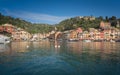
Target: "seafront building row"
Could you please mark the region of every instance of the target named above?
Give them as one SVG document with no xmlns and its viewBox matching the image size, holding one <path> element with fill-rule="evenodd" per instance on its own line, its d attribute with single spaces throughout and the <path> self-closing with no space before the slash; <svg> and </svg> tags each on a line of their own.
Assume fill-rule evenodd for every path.
<svg viewBox="0 0 120 75">
<path fill-rule="evenodd" d="M 31 34 L 23 29 L 16 27 L 11 24 L 4 24 L 0 26 L 0 33 L 2 34 L 4 34 L 7 33 L 12 35 L 10 36 L 12 40 L 16 41 L 21 40 L 19 41 L 24 40 L 24 41 L 27 40 L 36 41 L 37 39 L 37 41 L 45 38 L 54 39 L 67 39 L 67 40 L 71 39 L 86 40 L 86 39 L 89 40 L 109 40 L 113 39 L 111 40 L 116 40 L 120 39 L 120 30 L 119 28 L 111 27 L 111 24 L 108 22 L 103 22 L 103 20 L 100 24 L 100 28 L 98 29 L 93 28 L 89 28 L 89 30 L 87 31 L 85 31 L 81 28 L 80 27 L 73 30 L 63 31 L 65 32 L 56 31 L 54 30 L 48 33 L 46 33 L 40 34 L 42 33 Z"/>
<path fill-rule="evenodd" d="M 34 40 L 32 41 L 37 40 L 48 37 L 49 35 L 49 33 L 41 34 L 42 33 L 31 34 L 23 29 L 21 28 L 17 28 L 19 27 L 14 26 L 11 24 L 4 24 L 0 26 L 0 33 L 3 35 L 7 34 L 11 36 L 8 36 L 14 41 L 21 41 L 24 40 L 22 41 L 30 40 Z"/>
<path fill-rule="evenodd" d="M 90 27 L 88 31 L 85 31 L 81 28 L 80 27 L 76 29 L 62 32 L 61 33 L 59 31 L 58 33 L 56 31 L 57 36 L 58 34 L 59 32 L 60 34 L 61 36 L 62 37 L 59 36 L 54 38 L 58 39 L 57 38 L 72 39 L 75 40 L 73 39 L 82 40 L 109 40 L 107 41 L 112 40 L 119 40 L 120 38 L 120 30 L 118 26 L 118 28 L 112 27 L 110 23 L 109 22 L 105 22 L 101 21 L 99 28 L 100 29 L 91 28 Z M 119 27 L 119 24 L 118 25 Z M 64 35 L 61 35 L 62 34 Z"/>
</svg>

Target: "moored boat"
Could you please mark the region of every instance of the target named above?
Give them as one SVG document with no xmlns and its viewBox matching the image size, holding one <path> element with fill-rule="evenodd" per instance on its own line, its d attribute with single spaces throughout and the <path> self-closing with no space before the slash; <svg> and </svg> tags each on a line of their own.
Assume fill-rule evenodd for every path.
<svg viewBox="0 0 120 75">
<path fill-rule="evenodd" d="M 3 44 L 10 43 L 10 38 L 6 36 L 0 35 L 0 44 Z"/>
<path fill-rule="evenodd" d="M 117 42 L 115 41 L 111 39 L 110 42 Z"/>
<path fill-rule="evenodd" d="M 80 40 L 78 39 L 68 39 L 68 41 L 72 42 L 76 42 Z"/>
<path fill-rule="evenodd" d="M 82 40 L 85 42 L 91 42 L 91 40 Z"/>
<path fill-rule="evenodd" d="M 114 41 L 116 42 L 120 42 L 120 39 L 116 40 Z"/>
</svg>

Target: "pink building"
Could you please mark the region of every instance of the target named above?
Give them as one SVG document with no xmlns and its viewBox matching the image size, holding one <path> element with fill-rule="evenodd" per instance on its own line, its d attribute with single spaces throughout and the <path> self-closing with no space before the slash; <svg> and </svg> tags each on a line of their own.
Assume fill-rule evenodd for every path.
<svg viewBox="0 0 120 75">
<path fill-rule="evenodd" d="M 15 27 L 11 24 L 5 24 L 1 26 L 0 27 L 0 32 L 7 31 L 5 32 L 12 33 L 15 29 Z"/>
<path fill-rule="evenodd" d="M 82 28 L 79 27 L 79 29 L 78 27 L 76 31 L 79 33 L 82 33 L 83 32 Z"/>
<path fill-rule="evenodd" d="M 111 28 L 111 24 L 109 22 L 105 22 L 101 21 L 100 26 L 100 28 L 105 29 L 110 29 Z"/>
</svg>

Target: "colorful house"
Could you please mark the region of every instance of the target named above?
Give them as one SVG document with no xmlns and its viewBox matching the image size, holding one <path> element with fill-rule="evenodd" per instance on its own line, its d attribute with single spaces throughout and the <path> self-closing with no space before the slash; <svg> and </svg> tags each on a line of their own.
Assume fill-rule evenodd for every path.
<svg viewBox="0 0 120 75">
<path fill-rule="evenodd" d="M 4 25 L 0 26 L 0 32 L 6 31 L 5 32 L 11 33 L 15 31 L 15 27 L 11 24 L 2 24 Z"/>
<path fill-rule="evenodd" d="M 70 35 L 70 39 L 72 39 L 77 38 L 77 34 L 76 30 L 72 30 L 74 31 L 71 31 Z"/>
<path fill-rule="evenodd" d="M 20 28 L 18 28 L 18 30 L 14 32 L 12 32 L 12 39 L 15 40 L 29 40 L 31 38 L 31 34 L 27 32 Z"/>
</svg>

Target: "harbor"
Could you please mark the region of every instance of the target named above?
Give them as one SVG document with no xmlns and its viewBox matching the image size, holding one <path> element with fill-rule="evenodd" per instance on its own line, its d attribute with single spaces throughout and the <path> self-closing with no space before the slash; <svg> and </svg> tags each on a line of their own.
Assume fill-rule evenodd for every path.
<svg viewBox="0 0 120 75">
<path fill-rule="evenodd" d="M 0 0 L 0 75 L 120 75 L 120 0 Z"/>
</svg>

